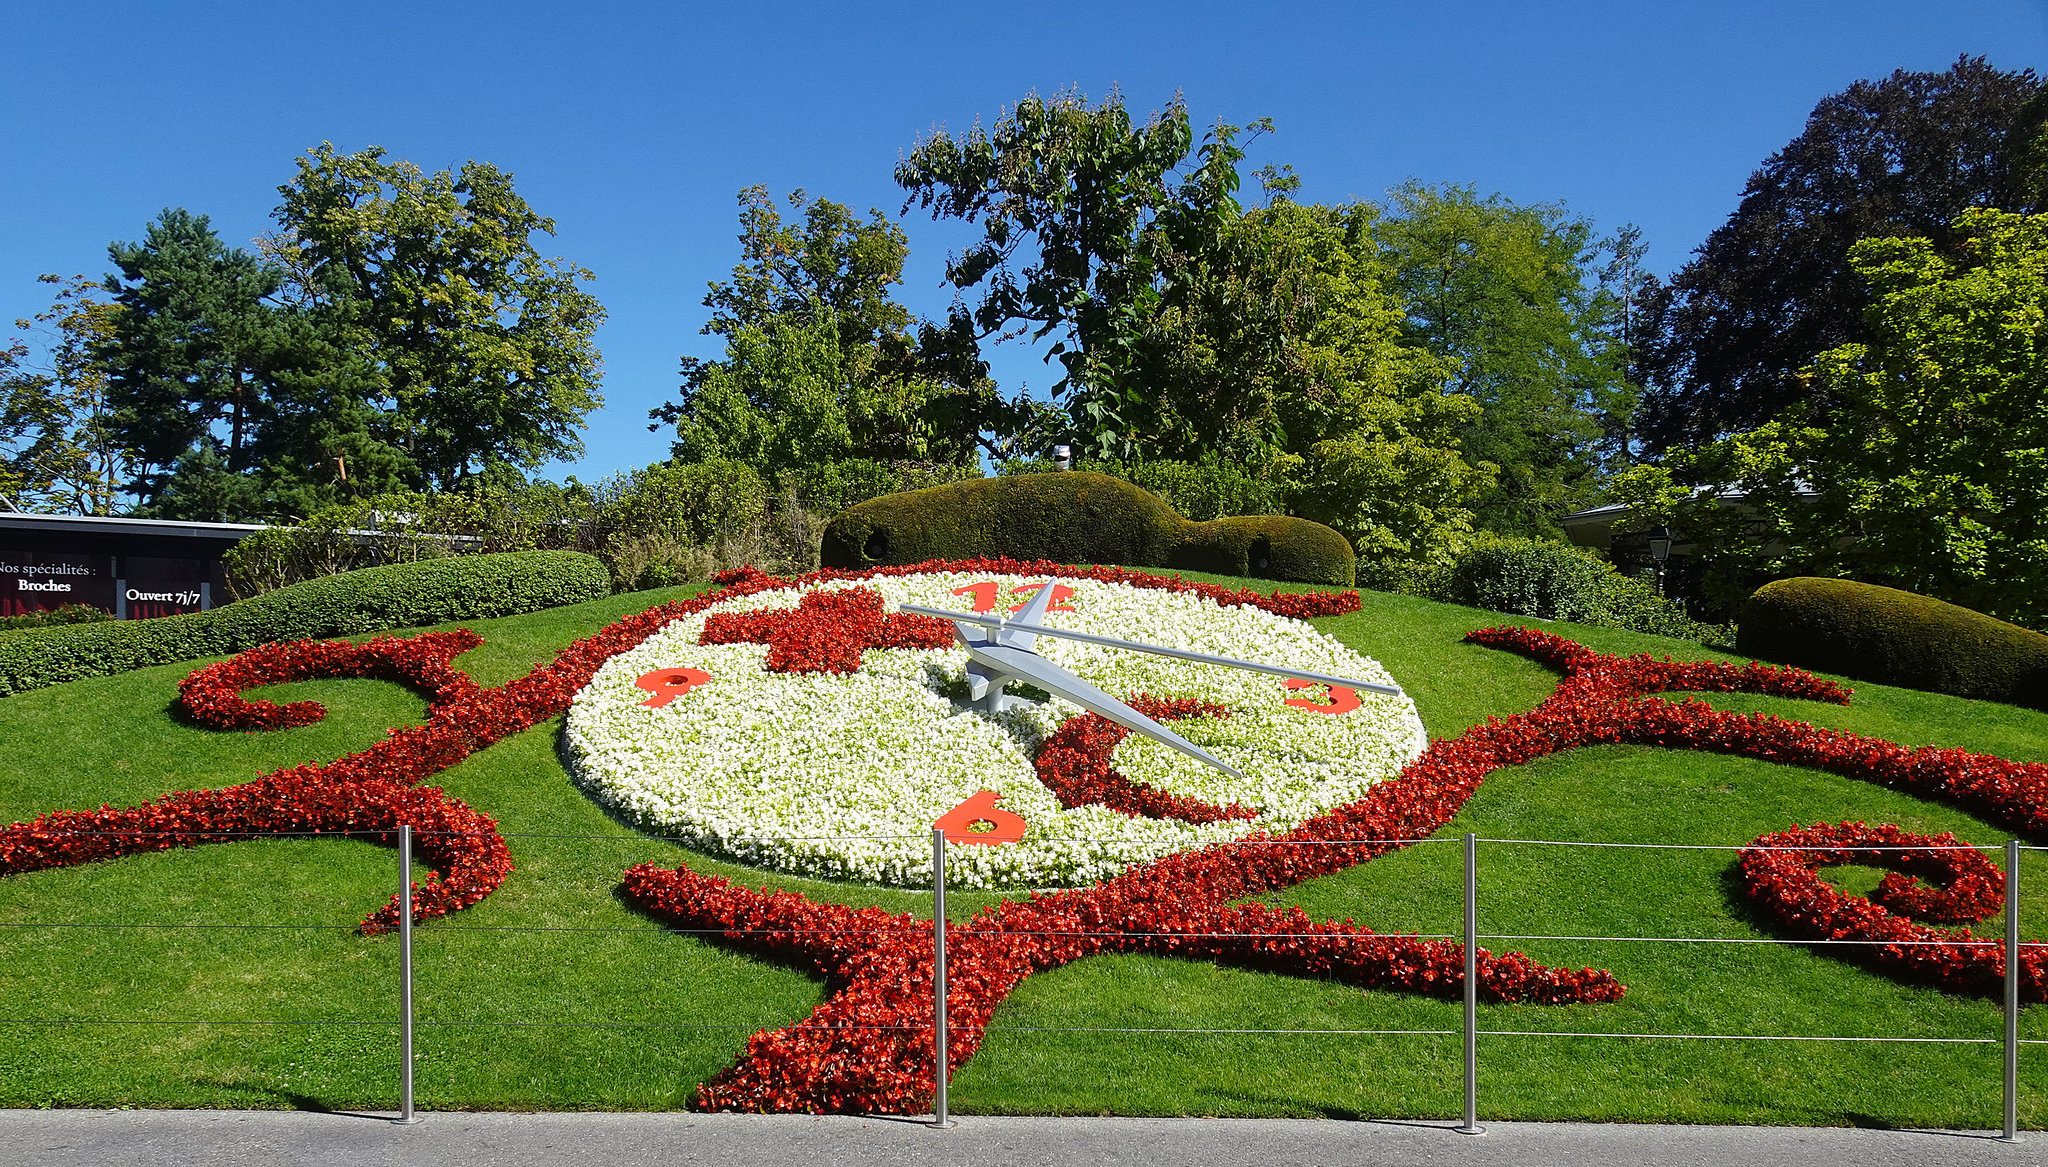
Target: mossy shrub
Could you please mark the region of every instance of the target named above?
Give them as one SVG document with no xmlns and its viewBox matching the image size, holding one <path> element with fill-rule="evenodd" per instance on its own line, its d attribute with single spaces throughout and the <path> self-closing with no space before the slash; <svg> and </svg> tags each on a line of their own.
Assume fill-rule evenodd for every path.
<svg viewBox="0 0 2048 1167">
<path fill-rule="evenodd" d="M 1318 523 L 1285 517 L 1229 518 L 1196 525 L 1176 513 L 1163 499 L 1127 482 L 1100 473 L 1078 472 L 1008 475 L 877 497 L 849 508 L 826 528 L 820 555 L 824 566 L 847 569 L 988 556 L 1147 567 L 1169 567 L 1348 585 L 1352 579 L 1352 551 L 1341 535 Z"/>
<path fill-rule="evenodd" d="M 1355 582 L 1355 555 L 1348 541 L 1334 529 L 1309 520 L 1286 516 L 1243 516 L 1187 524 L 1170 566 L 1175 568 L 1272 579 L 1350 586 Z"/>
<path fill-rule="evenodd" d="M 1841 579 L 1800 577 L 1773 582 L 1753 593 L 1741 611 L 1737 645 L 1741 652 L 1761 658 L 1874 682 L 2048 709 L 2048 637 L 1975 611 L 1909 592 Z"/>
<path fill-rule="evenodd" d="M 1098 473 L 1073 472 L 1009 476 L 960 482 L 873 498 L 847 509 L 826 528 L 820 555 L 825 567 L 849 568 L 916 563 L 929 559 L 998 556 L 1065 562 L 1163 566 L 1178 543 L 1183 521 L 1160 498 L 1132 485 Z"/>
<path fill-rule="evenodd" d="M 68 681 L 207 656 L 230 654 L 275 641 L 336 637 L 388 629 L 516 614 L 609 596 L 609 574 L 596 557 L 570 551 L 532 551 L 453 557 L 377 567 L 313 579 L 207 611 L 141 620 L 100 622 L 22 631 L 0 640 L 0 695 Z"/>
</svg>

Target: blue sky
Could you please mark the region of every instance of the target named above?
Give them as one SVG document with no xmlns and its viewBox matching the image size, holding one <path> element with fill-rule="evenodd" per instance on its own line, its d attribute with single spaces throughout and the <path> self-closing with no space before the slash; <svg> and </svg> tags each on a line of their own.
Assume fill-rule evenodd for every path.
<svg viewBox="0 0 2048 1167">
<path fill-rule="evenodd" d="M 1273 118 L 1278 132 L 1254 143 L 1250 163 L 1292 163 L 1305 201 L 1373 200 L 1406 179 L 1467 184 L 1523 202 L 1560 202 L 1605 230 L 1640 224 L 1654 270 L 1670 272 L 1727 216 L 1751 170 L 1799 131 L 1814 103 L 1860 78 L 1944 67 L 1966 52 L 2006 69 L 2048 68 L 2048 0 L 1702 3 L 1222 4 L 1210 3 L 638 4 L 616 3 L 20 3 L 0 8 L 8 64 L 0 73 L 0 322 L 47 307 L 38 272 L 104 274 L 109 241 L 134 239 L 165 206 L 206 214 L 232 244 L 260 235 L 299 153 L 325 140 L 348 152 L 376 144 L 431 171 L 483 158 L 515 174 L 518 191 L 559 229 L 541 248 L 592 269 L 611 318 L 601 331 L 607 405 L 589 419 L 586 457 L 544 472 L 593 479 L 665 457 L 669 435 L 646 432 L 646 410 L 673 396 L 679 355 L 718 356 L 701 328 L 705 282 L 725 277 L 737 258 L 735 193 L 754 182 L 896 214 L 904 201 L 890 173 L 922 134 L 991 120 L 1024 93 L 1120 91 L 1140 115 L 1182 92 L 1197 123 Z M 903 219 L 913 250 L 901 299 L 921 313 L 944 311 L 939 265 L 967 236 L 914 210 Z M 990 354 L 1004 387 L 1041 389 L 1054 378 L 1033 354 L 1015 347 Z"/>
</svg>

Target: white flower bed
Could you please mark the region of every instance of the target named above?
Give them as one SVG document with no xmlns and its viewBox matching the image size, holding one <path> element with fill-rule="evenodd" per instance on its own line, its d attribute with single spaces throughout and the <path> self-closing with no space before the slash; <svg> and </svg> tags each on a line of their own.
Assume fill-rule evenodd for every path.
<svg viewBox="0 0 2048 1167">
<path fill-rule="evenodd" d="M 674 623 L 606 664 L 574 701 L 564 730 L 575 779 L 594 797 L 645 827 L 737 861 L 804 876 L 908 886 L 929 885 L 931 823 L 979 790 L 992 790 L 1029 825 L 1021 843 L 949 847 L 949 887 L 1084 886 L 1138 862 L 1259 831 L 1285 831 L 1326 810 L 1353 801 L 1419 755 L 1427 740 L 1411 700 L 1363 693 L 1359 709 L 1334 716 L 1285 705 L 1287 697 L 1317 697 L 1321 688 L 1290 692 L 1282 677 L 1040 637 L 1035 650 L 1115 696 L 1193 697 L 1223 705 L 1230 717 L 1178 719 L 1168 727 L 1244 773 L 1243 783 L 1139 734 L 1129 735 L 1115 753 L 1116 769 L 1131 780 L 1212 803 L 1255 808 L 1257 818 L 1201 824 L 1127 816 L 1093 804 L 1065 810 L 1036 778 L 1032 759 L 1041 740 L 1080 709 L 1057 698 L 989 717 L 966 701 L 965 650 L 867 650 L 859 674 L 774 674 L 763 667 L 767 644 L 700 645 L 703 623 L 712 613 L 794 608 L 803 593 L 793 589 L 741 597 Z M 1069 578 L 1075 612 L 1048 615 L 1051 626 L 1379 682 L 1391 681 L 1384 669 L 1305 623 L 1249 607 L 1226 608 L 1198 596 Z M 816 585 L 824 591 L 863 585 L 896 602 L 970 611 L 973 598 L 953 591 L 999 577 L 1004 595 L 1036 578 L 935 573 Z M 657 710 L 634 681 L 655 669 L 698 668 L 712 678 Z"/>
</svg>

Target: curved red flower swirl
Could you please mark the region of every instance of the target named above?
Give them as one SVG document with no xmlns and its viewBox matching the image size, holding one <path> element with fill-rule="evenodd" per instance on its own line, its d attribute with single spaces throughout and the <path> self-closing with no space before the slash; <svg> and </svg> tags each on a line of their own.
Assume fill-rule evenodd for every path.
<svg viewBox="0 0 2048 1167">
<path fill-rule="evenodd" d="M 1043 741 L 1034 760 L 1037 779 L 1053 793 L 1064 809 L 1094 803 L 1128 816 L 1202 823 L 1255 818 L 1258 811 L 1234 803 L 1221 807 L 1190 796 L 1176 795 L 1130 779 L 1113 767 L 1114 750 L 1131 731 L 1097 714 L 1086 713 L 1070 718 Z M 1162 700 L 1135 693 L 1128 702 L 1134 710 L 1161 722 L 1197 716 L 1226 717 L 1229 712 L 1221 705 L 1190 698 Z"/>
<path fill-rule="evenodd" d="M 466 628 L 405 638 L 381 637 L 362 643 L 339 641 L 299 641 L 261 646 L 194 672 L 179 683 L 179 706 L 200 725 L 217 729 L 271 729 L 311 724 L 325 717 L 326 708 L 316 700 L 283 704 L 242 698 L 242 689 L 314 678 L 376 678 L 408 683 L 429 697 L 431 705 L 449 705 L 474 697 L 479 690 L 472 679 L 452 665 L 453 658 L 484 643 L 481 637 Z"/>
<path fill-rule="evenodd" d="M 1854 863 L 1895 868 L 1881 887 L 1900 881 L 1888 896 L 1896 903 L 1903 892 L 1908 907 L 1959 921 L 1984 919 L 2003 905 L 2004 875 L 1975 849 L 1961 848 L 1954 835 L 1919 836 L 1895 826 L 1849 822 L 1804 827 L 1763 835 L 1739 855 L 1738 873 L 1745 896 L 1786 931 L 1807 939 L 1857 942 L 1824 950 L 1902 979 L 1957 991 L 1992 994 L 2002 989 L 2006 945 L 1977 937 L 1967 927 L 1954 930 L 1927 927 L 1890 911 L 1885 904 L 1839 890 L 1817 876 L 1819 867 Z M 2048 953 L 2038 946 L 2020 947 L 2020 999 L 2031 1004 L 2048 1000 Z M 1932 880 L 1940 890 L 1909 886 L 1908 872 Z M 1943 850 L 1867 851 L 1870 847 L 1939 848 Z"/>
</svg>

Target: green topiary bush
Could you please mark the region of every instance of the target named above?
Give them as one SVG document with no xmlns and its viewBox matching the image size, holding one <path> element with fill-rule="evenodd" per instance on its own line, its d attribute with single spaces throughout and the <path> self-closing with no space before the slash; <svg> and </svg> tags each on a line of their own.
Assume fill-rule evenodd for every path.
<svg viewBox="0 0 2048 1167">
<path fill-rule="evenodd" d="M 850 508 L 826 527 L 820 556 L 825 567 L 851 568 L 990 556 L 1146 567 L 1169 567 L 1349 586 L 1355 565 L 1349 544 L 1335 531 L 1307 520 L 1278 516 L 1221 519 L 1191 524 L 1158 497 L 1127 482 L 1094 472 L 1013 475 L 958 483 L 874 498 Z"/>
<path fill-rule="evenodd" d="M 1187 525 L 1169 566 L 1182 569 L 1282 580 L 1350 585 L 1354 580 L 1355 560 L 1349 542 L 1334 529 L 1308 520 L 1285 516 L 1247 516 L 1222 518 Z"/>
<path fill-rule="evenodd" d="M 1737 645 L 1741 652 L 1769 660 L 1880 683 L 2048 709 L 2048 636 L 1942 601 L 1895 589 L 1834 578 L 1798 577 L 1773 582 L 1757 590 L 1741 609 Z"/>
<path fill-rule="evenodd" d="M 343 636 L 386 629 L 508 615 L 601 598 L 611 593 L 605 565 L 592 556 L 566 551 L 535 551 L 444 558 L 365 569 L 311 580 L 203 612 L 143 620 L 93 623 L 24 631 L 0 640 L 0 695 L 203 656 L 230 654 L 275 641 Z"/>
</svg>

